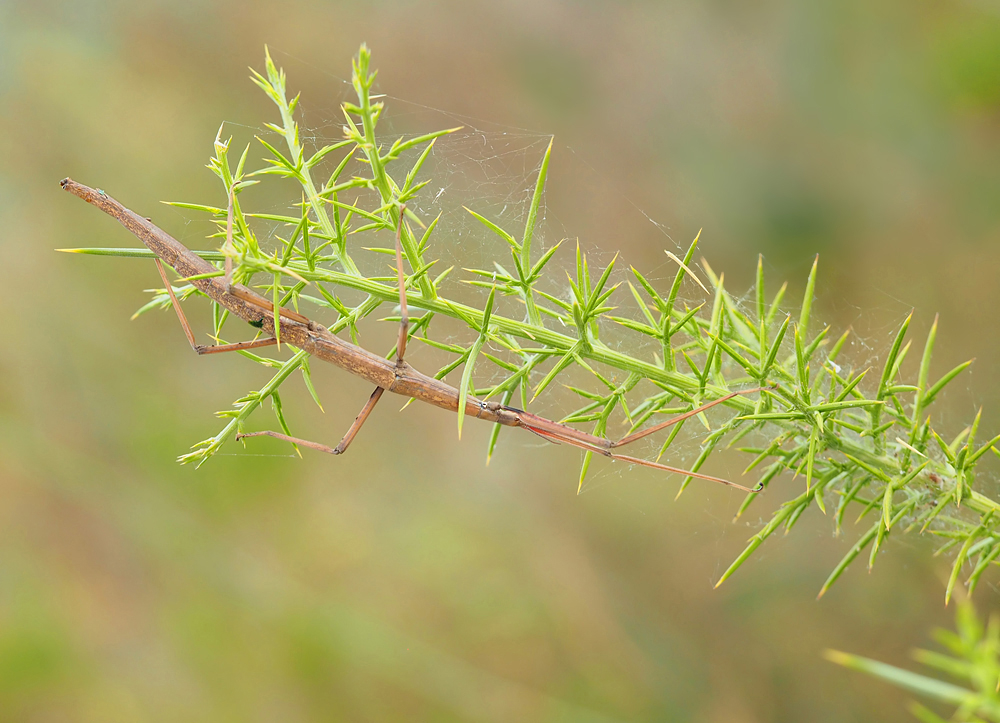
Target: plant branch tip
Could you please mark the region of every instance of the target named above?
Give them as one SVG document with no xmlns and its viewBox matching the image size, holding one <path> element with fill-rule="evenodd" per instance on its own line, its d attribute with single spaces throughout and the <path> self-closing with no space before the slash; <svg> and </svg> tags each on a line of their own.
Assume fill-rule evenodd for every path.
<svg viewBox="0 0 1000 723">
<path fill-rule="evenodd" d="M 827 649 L 823 651 L 823 657 L 829 661 L 840 665 L 847 666 L 853 661 L 854 656 L 843 652 L 831 649 Z"/>
</svg>

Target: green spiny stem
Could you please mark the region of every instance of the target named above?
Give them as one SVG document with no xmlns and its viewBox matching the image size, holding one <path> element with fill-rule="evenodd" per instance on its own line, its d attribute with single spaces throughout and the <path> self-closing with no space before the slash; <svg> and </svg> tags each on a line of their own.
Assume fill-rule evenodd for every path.
<svg viewBox="0 0 1000 723">
<path fill-rule="evenodd" d="M 510 334 L 566 353 L 576 348 L 583 358 L 628 372 L 634 372 L 644 377 L 684 391 L 696 391 L 700 383 L 681 373 L 668 371 L 651 363 L 611 349 L 598 342 L 594 342 L 584 349 L 578 347 L 578 339 L 549 329 L 536 327 L 529 323 L 493 314 L 491 320 L 501 333 Z M 398 290 L 392 286 L 326 269 L 309 270 L 305 265 L 293 263 L 288 267 L 310 281 L 323 281 L 364 292 L 387 302 L 398 301 Z M 439 297 L 428 298 L 411 291 L 407 291 L 408 304 L 459 320 L 471 319 L 481 326 L 484 312 L 477 308 Z M 743 410 L 751 410 L 755 404 L 745 399 L 734 398 L 731 406 Z M 706 389 L 710 396 L 724 396 L 730 389 L 709 384 Z"/>
<path fill-rule="evenodd" d="M 793 310 L 782 307 L 786 284 L 767 305 L 762 260 L 758 259 L 755 302 L 748 308 L 739 302 L 704 261 L 708 301 L 692 308 L 678 304 L 682 284 L 700 281 L 692 268 L 698 238 L 681 257 L 668 253 L 678 270 L 665 291 L 633 269 L 626 292 L 612 277 L 614 263 L 594 269 L 579 246 L 568 295 L 549 293 L 538 284 L 553 277 L 555 245 L 532 266 L 531 256 L 552 142 L 545 151 L 520 241 L 494 221 L 468 209 L 512 249 L 517 273 L 474 271 L 473 284 L 486 289 L 491 301 L 481 306 L 453 301 L 442 290 L 450 269 L 433 278 L 424 255 L 439 220 L 432 221 L 419 241 L 403 223 L 400 242 L 412 271 L 406 281 L 407 305 L 426 314 L 409 329 L 429 345 L 456 357 L 439 368 L 437 379 L 464 366 L 461 389 L 509 400 L 520 389 L 522 406 L 576 369 L 596 379 L 596 392 L 573 381 L 572 390 L 584 401 L 566 417 L 603 435 L 622 415 L 632 434 L 668 408 L 682 413 L 741 388 L 761 387 L 759 398 L 738 397 L 725 401 L 729 416 L 701 414 L 684 429 L 708 428 L 694 466 L 704 464 L 716 448 L 743 440 L 770 491 L 788 499 L 724 574 L 726 580 L 779 528 L 791 529 L 813 503 L 825 512 L 827 500 L 838 499 L 833 519 L 839 533 L 849 507 L 859 510 L 866 530 L 822 588 L 824 592 L 869 545 L 872 565 L 886 540 L 910 528 L 938 536 L 959 552 L 951 575 L 954 582 L 966 560 L 971 567 L 970 587 L 1000 559 L 1000 504 L 975 488 L 977 463 L 1000 439 L 976 442 L 979 418 L 948 442 L 931 423 L 931 408 L 945 386 L 970 365 L 960 364 L 931 384 L 931 359 L 937 321 L 929 333 L 914 384 L 905 376 L 907 318 L 895 338 L 879 375 L 867 375 L 840 358 L 846 332 L 827 350 L 829 327 L 811 335 L 817 264 L 811 267 L 796 324 L 791 322 Z M 306 205 L 294 215 L 250 214 L 235 202 L 240 255 L 233 276 L 250 284 L 256 272 L 264 275 L 268 291 L 279 305 L 305 300 L 336 310 L 341 316 L 331 330 L 347 329 L 357 344 L 358 323 L 384 305 L 399 303 L 398 287 L 387 278 L 363 276 L 348 254 L 347 239 L 398 228 L 402 204 L 426 182 L 415 179 L 440 131 L 397 142 L 383 155 L 376 129 L 382 106 L 372 103 L 368 50 L 363 47 L 354 67 L 358 105 L 344 104 L 348 142 L 326 146 L 311 157 L 316 160 L 343 148 L 344 155 L 326 188 L 316 191 L 294 117 L 297 100 L 286 101 L 284 76 L 267 57 L 267 75 L 253 78 L 278 107 L 290 159 L 268 145 L 273 157 L 257 175 L 297 179 Z M 204 462 L 284 383 L 308 358 L 299 351 L 285 361 L 246 354 L 250 358 L 279 370 L 265 386 L 238 400 L 224 429 L 181 460 Z M 612 350 L 600 338 L 601 324 L 613 324 L 656 345 L 650 359 L 624 345 Z M 287 224 L 291 230 L 271 255 L 258 247 L 250 223 L 256 218 Z M 431 318 L 447 317 L 467 324 L 470 339 L 447 343 L 432 336 Z M 374 210 L 338 201 L 335 190 L 363 187 L 377 191 L 381 203 Z M 228 142 L 219 147 L 212 166 L 229 189 L 241 183 L 245 153 L 235 173 L 228 168 Z M 404 150 L 427 144 L 401 184 L 389 167 Z M 524 300 L 524 321 L 498 313 L 504 295 Z M 475 379 L 489 363 L 502 371 L 503 380 L 484 390 Z M 352 310 L 337 297 L 338 289 L 365 293 L 366 300 Z M 149 258 L 148 250 L 87 249 L 88 253 Z M 371 176 L 336 182 L 351 161 Z M 178 204 L 221 220 L 223 209 L 196 204 Z M 680 421 L 667 436 L 660 454 L 668 451 L 684 424 Z M 139 312 L 171 303 L 163 291 Z M 634 302 L 634 315 L 611 316 L 612 309 Z M 184 299 L 196 292 L 191 285 L 180 285 L 175 292 Z M 200 252 L 221 269 L 222 253 Z M 585 455 L 578 486 L 586 476 L 592 455 Z M 215 311 L 217 335 L 229 317 Z M 332 255 L 319 254 L 326 245 L 336 245 Z"/>
<path fill-rule="evenodd" d="M 375 118 L 369 92 L 376 75 L 368 73 L 370 55 L 368 49 L 362 45 L 356 65 L 354 86 L 358 94 L 360 110 L 364 131 L 364 139 L 360 145 L 371 167 L 373 176 L 372 180 L 384 203 L 388 206 L 387 215 L 392 228 L 398 227 L 400 221 L 400 210 L 397 204 L 398 187 L 390 180 L 381 157 L 375 133 Z M 400 241 L 404 252 L 412 268 L 416 269 L 424 266 L 416 241 L 408 228 L 404 225 Z M 418 280 L 419 287 L 423 296 L 432 299 L 436 297 L 436 290 L 428 277 L 424 276 Z"/>
<path fill-rule="evenodd" d="M 347 273 L 356 276 L 360 276 L 359 270 L 344 249 L 343 237 L 336 230 L 328 215 L 323 198 L 319 194 L 312 179 L 309 167 L 303 163 L 304 155 L 299 139 L 298 127 L 293 115 L 293 109 L 286 100 L 284 72 L 276 69 L 267 51 L 266 53 L 266 66 L 268 78 L 275 92 L 272 97 L 278 107 L 282 120 L 282 133 L 296 168 L 296 176 L 304 190 L 307 201 L 323 233 L 331 239 L 340 239 L 339 245 L 342 251 L 338 259 Z"/>
</svg>

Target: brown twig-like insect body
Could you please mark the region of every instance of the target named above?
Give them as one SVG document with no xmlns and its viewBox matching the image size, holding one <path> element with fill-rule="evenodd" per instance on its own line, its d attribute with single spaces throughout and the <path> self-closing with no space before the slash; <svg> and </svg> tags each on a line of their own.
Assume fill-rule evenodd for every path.
<svg viewBox="0 0 1000 723">
<path fill-rule="evenodd" d="M 270 431 L 237 434 L 237 439 L 265 435 L 331 454 L 340 454 L 345 451 L 385 390 L 456 412 L 462 399 L 458 389 L 414 369 L 403 360 L 408 323 L 405 283 L 398 232 L 402 227 L 402 213 L 396 241 L 397 263 L 402 317 L 395 361 L 388 360 L 336 336 L 323 326 L 296 312 L 281 308 L 276 319 L 271 302 L 245 286 L 232 283 L 231 261 L 227 262 L 224 279 L 220 279 L 216 267 L 193 252 L 147 219 L 136 214 L 102 191 L 85 186 L 67 178 L 60 182 L 64 189 L 95 206 L 117 220 L 157 256 L 156 263 L 188 341 L 198 354 L 207 354 L 266 346 L 277 343 L 276 325 L 282 339 L 304 351 L 368 381 L 376 386 L 369 400 L 336 448 Z M 617 460 L 727 485 L 748 492 L 759 492 L 761 487 L 749 488 L 730 481 L 618 453 L 617 449 L 738 396 L 761 390 L 751 389 L 734 392 L 673 418 L 615 441 L 593 435 L 524 410 L 467 396 L 465 402 L 465 415 L 508 426 L 524 428 L 553 443 L 564 443 Z M 161 259 L 182 277 L 200 277 L 189 281 L 214 302 L 273 337 L 245 342 L 212 346 L 198 345 L 161 264 Z M 227 246 L 231 245 L 231 220 L 228 225 Z"/>
</svg>

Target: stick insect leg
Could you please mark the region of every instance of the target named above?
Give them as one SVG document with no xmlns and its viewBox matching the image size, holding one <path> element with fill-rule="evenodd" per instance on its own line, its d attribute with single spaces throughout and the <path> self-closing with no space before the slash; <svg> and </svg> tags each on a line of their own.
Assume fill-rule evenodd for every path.
<svg viewBox="0 0 1000 723">
<path fill-rule="evenodd" d="M 343 454 L 351 443 L 377 403 L 384 391 L 384 387 L 376 387 L 369 399 L 347 432 L 337 446 L 332 448 L 325 445 L 297 438 L 273 431 L 263 431 L 247 433 L 240 433 L 235 436 L 237 440 L 251 437 L 266 436 L 300 445 L 322 452 L 335 455 Z"/>
<path fill-rule="evenodd" d="M 523 427 L 553 443 L 565 443 L 583 450 L 600 454 L 611 459 L 648 467 L 664 471 L 714 482 L 735 488 L 748 493 L 753 493 L 761 491 L 762 487 L 759 485 L 753 488 L 749 488 L 722 478 L 715 477 L 692 471 L 686 470 L 639 458 L 614 453 L 610 449 L 598 443 L 607 441 L 595 437 L 593 442 L 562 435 L 555 431 L 533 427 L 522 423 Z"/>
<path fill-rule="evenodd" d="M 187 339 L 193 350 L 200 355 L 211 354 L 270 346 L 276 343 L 275 338 L 268 338 L 229 344 L 205 346 L 197 344 L 189 324 L 164 270 L 161 260 L 157 256 L 154 260 L 160 275 L 164 283 L 174 309 Z"/>
<path fill-rule="evenodd" d="M 649 467 L 660 470 L 718 483 L 741 490 L 748 493 L 755 493 L 760 491 L 764 488 L 759 484 L 753 488 L 746 487 L 728 480 L 665 465 L 660 463 L 624 455 L 607 452 L 604 454 L 612 459 Z"/>
<path fill-rule="evenodd" d="M 648 428 L 629 435 L 617 441 L 610 442 L 612 448 L 622 447 L 698 414 L 710 408 L 727 401 L 737 396 L 762 391 L 763 388 L 755 388 L 730 393 L 720 398 Z"/>
<path fill-rule="evenodd" d="M 241 433 L 236 435 L 237 440 L 260 436 L 267 436 L 333 455 L 343 454 L 356 436 L 385 391 L 383 387 L 376 387 L 369 399 L 345 435 L 335 448 L 269 430 L 249 433 Z M 405 206 L 402 205 L 396 235 L 396 255 L 401 314 L 401 320 L 397 346 L 397 365 L 402 365 L 408 336 L 409 319 L 405 291 L 405 276 L 403 270 L 401 236 L 403 226 Z"/>
<path fill-rule="evenodd" d="M 718 483 L 750 493 L 762 491 L 760 484 L 751 489 L 728 480 L 670 466 L 661 463 L 616 453 L 615 449 L 629 444 L 700 413 L 712 407 L 725 402 L 737 396 L 762 391 L 763 387 L 731 393 L 646 429 L 636 432 L 617 441 L 610 441 L 596 437 L 588 439 L 560 432 L 558 428 L 554 429 L 546 429 L 522 422 L 521 426 L 554 443 L 566 443 L 584 450 L 598 453 L 612 459 Z"/>
<path fill-rule="evenodd" d="M 404 357 L 408 335 L 409 317 L 405 289 L 405 277 L 403 269 L 401 238 L 405 215 L 405 204 L 399 210 L 399 222 L 396 234 L 396 258 L 401 316 L 400 326 L 397 344 L 397 365 L 402 365 Z"/>
</svg>

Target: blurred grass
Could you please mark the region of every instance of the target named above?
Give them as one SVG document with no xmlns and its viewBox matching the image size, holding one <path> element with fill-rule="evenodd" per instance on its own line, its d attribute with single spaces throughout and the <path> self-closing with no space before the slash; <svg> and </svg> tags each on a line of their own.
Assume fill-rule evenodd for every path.
<svg viewBox="0 0 1000 723">
<path fill-rule="evenodd" d="M 4 345 L 0 369 L 0 717 L 12 720 L 692 720 L 697 721 L 906 720 L 901 696 L 827 668 L 818 651 L 831 646 L 901 663 L 916 631 L 946 623 L 935 568 L 923 546 L 891 555 L 870 580 L 856 570 L 820 605 L 812 595 L 853 537 L 829 544 L 824 523 L 799 522 L 796 546 L 771 544 L 742 578 L 713 593 L 711 585 L 758 523 L 729 524 L 739 497 L 702 485 L 672 504 L 676 483 L 642 471 L 606 470 L 580 498 L 574 495 L 577 454 L 509 436 L 489 468 L 483 466 L 486 430 L 472 425 L 459 444 L 449 415 L 387 404 L 344 458 L 290 458 L 278 443 L 220 458 L 198 471 L 175 466 L 174 456 L 217 428 L 212 413 L 264 378 L 242 359 L 195 359 L 169 314 L 126 321 L 157 277 L 150 264 L 55 255 L 53 247 L 128 245 L 120 228 L 60 193 L 56 181 L 67 175 L 104 188 L 189 243 L 205 233 L 160 199 L 208 200 L 218 192 L 204 164 L 220 121 L 257 127 L 272 112 L 246 76 L 267 41 L 302 96 L 308 124 L 334 136 L 349 59 L 363 39 L 372 45 L 384 92 L 436 108 L 557 135 L 548 193 L 549 223 L 644 270 L 660 268 L 666 240 L 645 213 L 682 241 L 702 227 L 705 253 L 733 289 L 750 286 L 757 252 L 765 252 L 769 278 L 802 284 L 814 253 L 822 252 L 817 314 L 868 335 L 858 357 L 876 356 L 889 344 L 884 331 L 915 306 L 925 327 L 941 311 L 940 368 L 977 356 L 965 396 L 952 394 L 956 423 L 985 402 L 984 429 L 1000 427 L 996 336 L 1000 227 L 1000 10 L 995 3 L 678 4 L 344 3 L 127 3 L 53 1 L 0 4 L 0 203 Z M 369 393 L 343 374 L 314 368 L 327 413 L 320 416 L 304 393 L 286 402 L 297 431 L 328 441 L 341 433 Z"/>
</svg>

